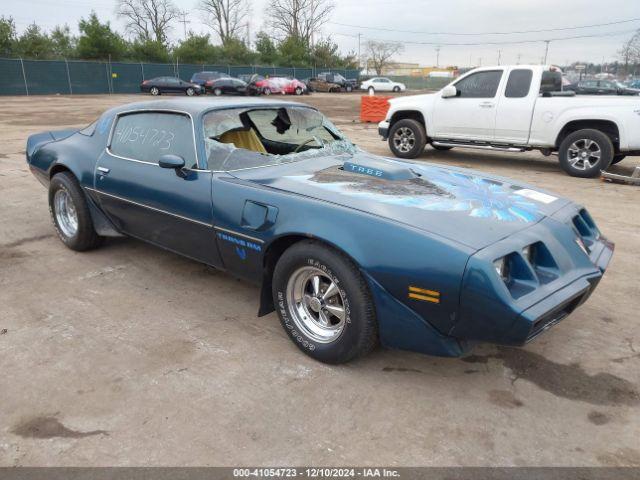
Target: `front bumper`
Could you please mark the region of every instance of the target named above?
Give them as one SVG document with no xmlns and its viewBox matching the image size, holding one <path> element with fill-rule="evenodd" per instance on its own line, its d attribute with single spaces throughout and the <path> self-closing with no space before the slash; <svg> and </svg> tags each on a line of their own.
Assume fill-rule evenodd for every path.
<svg viewBox="0 0 640 480">
<path fill-rule="evenodd" d="M 382 121 L 378 124 L 378 133 L 382 138 L 383 141 L 386 141 L 388 139 L 389 133 L 390 122 L 386 120 Z"/>
<path fill-rule="evenodd" d="M 473 340 L 506 345 L 522 345 L 532 340 L 565 318 L 586 301 L 593 292 L 601 279 L 613 255 L 614 245 L 599 234 L 590 239 L 584 251 L 578 240 L 580 233 L 572 227 L 574 219 L 583 211 L 573 204 L 569 204 L 551 217 L 515 235 L 506 238 L 476 253 L 469 259 L 461 293 L 459 319 L 448 334 L 460 339 Z M 493 271 L 493 261 L 506 253 L 520 256 L 524 247 L 541 241 L 556 264 L 555 268 L 545 270 L 552 273 L 547 277 L 538 275 L 536 268 L 532 266 L 530 279 L 521 282 L 505 281 Z M 526 265 L 519 258 L 519 265 Z"/>
</svg>

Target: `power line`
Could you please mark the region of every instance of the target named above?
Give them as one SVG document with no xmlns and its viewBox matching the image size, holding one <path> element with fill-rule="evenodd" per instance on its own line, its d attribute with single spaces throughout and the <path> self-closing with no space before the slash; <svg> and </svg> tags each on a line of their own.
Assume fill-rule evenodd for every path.
<svg viewBox="0 0 640 480">
<path fill-rule="evenodd" d="M 370 40 L 384 42 L 393 42 L 405 44 L 420 45 L 453 46 L 472 46 L 495 45 L 510 45 L 562 41 L 567 40 L 587 38 L 595 38 L 615 36 L 632 33 L 636 32 L 635 28 L 634 30 L 629 30 L 617 32 L 579 35 L 564 37 L 548 38 L 525 40 L 510 41 L 476 42 L 459 42 L 455 43 L 439 42 L 432 42 L 416 41 L 368 38 Z M 335 33 L 333 34 L 351 37 L 357 37 L 354 35 L 344 34 L 340 33 Z"/>
<path fill-rule="evenodd" d="M 570 27 L 563 27 L 546 29 L 530 30 L 503 32 L 477 32 L 473 33 L 469 32 L 440 32 L 418 31 L 414 31 L 395 29 L 380 27 L 374 27 L 359 25 L 346 24 L 334 22 L 326 22 L 333 25 L 353 28 L 357 28 L 373 30 L 384 31 L 399 33 L 425 34 L 432 35 L 470 36 L 491 35 L 509 35 L 514 34 L 539 33 L 561 31 L 615 25 L 640 21 L 640 17 L 629 19 L 597 24 L 585 25 Z"/>
</svg>

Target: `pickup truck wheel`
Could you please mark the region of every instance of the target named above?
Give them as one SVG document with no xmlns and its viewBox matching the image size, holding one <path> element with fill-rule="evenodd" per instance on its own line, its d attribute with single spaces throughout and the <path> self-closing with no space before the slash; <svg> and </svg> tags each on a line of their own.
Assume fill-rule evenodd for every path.
<svg viewBox="0 0 640 480">
<path fill-rule="evenodd" d="M 392 152 L 396 157 L 403 158 L 415 158 L 422 153 L 426 144 L 426 133 L 424 127 L 418 121 L 411 119 L 402 119 L 393 124 L 389 133 L 389 146 Z"/>
<path fill-rule="evenodd" d="M 619 154 L 613 157 L 611 164 L 616 164 L 623 160 L 626 156 L 627 155 Z"/>
<path fill-rule="evenodd" d="M 103 240 L 95 231 L 87 202 L 83 192 L 75 177 L 71 173 L 63 172 L 52 177 L 49 188 L 49 208 L 54 226 L 59 237 L 66 246 L 77 251 L 83 251 L 95 248 L 101 244 Z"/>
<path fill-rule="evenodd" d="M 374 304 L 366 282 L 356 265 L 343 254 L 315 241 L 305 240 L 294 245 L 284 252 L 276 265 L 273 277 L 273 299 L 283 327 L 291 339 L 304 353 L 317 360 L 334 364 L 346 362 L 369 353 L 377 344 L 377 324 Z"/>
<path fill-rule="evenodd" d="M 562 142 L 559 148 L 559 159 L 561 167 L 571 176 L 586 178 L 598 176 L 601 170 L 606 170 L 612 162 L 614 150 L 613 145 L 609 137 L 605 134 L 597 130 L 591 129 L 584 129 L 569 134 Z"/>
</svg>

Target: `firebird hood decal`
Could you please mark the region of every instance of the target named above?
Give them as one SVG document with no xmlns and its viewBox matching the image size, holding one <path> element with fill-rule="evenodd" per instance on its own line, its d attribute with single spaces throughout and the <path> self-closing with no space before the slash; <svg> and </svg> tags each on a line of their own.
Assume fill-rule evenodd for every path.
<svg viewBox="0 0 640 480">
<path fill-rule="evenodd" d="M 360 152 L 352 156 L 345 155 L 312 159 L 283 166 L 233 173 L 238 177 L 265 185 L 353 208 L 398 221 L 446 237 L 474 248 L 481 248 L 534 224 L 566 205 L 567 200 L 545 194 L 539 195 L 546 201 L 534 200 L 536 189 L 529 186 L 515 185 L 502 179 L 481 175 L 476 172 L 433 165 L 393 161 Z M 411 173 L 400 180 L 390 180 L 348 167 L 353 164 L 378 170 L 386 168 L 395 172 L 401 167 Z"/>
</svg>

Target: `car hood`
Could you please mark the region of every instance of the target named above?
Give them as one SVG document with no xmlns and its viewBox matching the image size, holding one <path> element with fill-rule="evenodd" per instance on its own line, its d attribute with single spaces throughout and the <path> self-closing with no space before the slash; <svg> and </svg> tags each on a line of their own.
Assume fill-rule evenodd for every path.
<svg viewBox="0 0 640 480">
<path fill-rule="evenodd" d="M 570 202 L 550 193 L 504 178 L 487 176 L 474 171 L 431 164 L 404 162 L 360 152 L 322 157 L 315 156 L 286 164 L 229 172 L 235 177 L 272 188 L 310 197 L 392 220 L 454 241 L 474 249 L 480 249 L 510 235 L 527 228 L 556 212 Z"/>
</svg>

